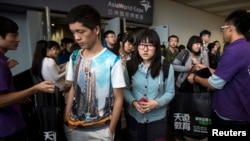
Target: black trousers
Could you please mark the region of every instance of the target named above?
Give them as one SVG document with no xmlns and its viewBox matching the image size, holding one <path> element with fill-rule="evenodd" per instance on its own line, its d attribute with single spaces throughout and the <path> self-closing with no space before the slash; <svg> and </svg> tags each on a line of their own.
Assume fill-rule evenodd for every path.
<svg viewBox="0 0 250 141">
<path fill-rule="evenodd" d="M 27 141 L 27 133 L 26 129 L 24 129 L 14 134 L 10 135 L 6 137 L 0 138 L 0 141 Z"/>
<path fill-rule="evenodd" d="M 129 116 L 129 126 L 130 124 L 129 135 L 130 141 L 166 141 L 167 133 L 167 120 L 166 118 L 160 119 L 160 120 L 148 123 L 138 123 L 133 117 Z"/>
</svg>

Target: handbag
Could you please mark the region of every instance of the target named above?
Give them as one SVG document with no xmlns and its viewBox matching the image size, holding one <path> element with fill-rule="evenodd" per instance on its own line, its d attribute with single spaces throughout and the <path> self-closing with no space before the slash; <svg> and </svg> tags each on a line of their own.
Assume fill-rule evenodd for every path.
<svg viewBox="0 0 250 141">
<path fill-rule="evenodd" d="M 179 89 L 178 87 L 177 90 L 179 92 L 204 92 L 208 90 L 208 88 L 203 86 L 200 84 L 194 83 L 196 84 L 191 84 L 187 79 L 187 77 L 182 83 Z M 204 69 L 200 69 L 200 70 L 195 72 L 196 75 L 203 78 L 207 78 L 212 75 L 211 74 L 211 73 L 208 68 L 202 68 Z M 192 67 L 191 71 L 193 69 Z"/>
<path fill-rule="evenodd" d="M 208 126 L 212 124 L 211 119 L 212 112 L 211 105 L 212 93 L 206 88 L 202 86 L 195 83 L 190 85 L 190 83 L 186 80 L 185 79 L 184 83 L 189 83 L 186 88 L 187 89 L 180 89 L 180 91 L 177 90 L 173 99 L 170 104 L 171 109 L 169 113 L 170 113 L 170 115 L 171 125 L 174 130 L 175 134 L 182 136 L 188 136 L 193 138 L 200 139 L 207 137 L 208 133 Z M 195 74 L 201 77 L 209 77 L 211 74 L 208 69 L 203 69 L 198 72 Z"/>
<path fill-rule="evenodd" d="M 35 111 L 37 114 L 39 122 L 39 137 L 37 137 L 37 141 L 66 141 L 66 136 L 64 131 L 63 122 L 63 105 L 61 97 L 62 97 L 62 94 L 57 86 L 55 86 L 55 90 L 53 94 L 48 93 L 40 91 L 39 91 L 35 94 L 34 95 L 35 107 Z M 43 81 L 43 79 L 38 76 L 32 76 L 33 80 L 34 85 Z"/>
</svg>

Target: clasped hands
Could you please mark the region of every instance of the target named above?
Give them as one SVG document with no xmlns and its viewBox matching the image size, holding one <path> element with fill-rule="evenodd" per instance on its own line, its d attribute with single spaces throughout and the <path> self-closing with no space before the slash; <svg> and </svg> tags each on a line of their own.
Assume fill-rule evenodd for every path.
<svg viewBox="0 0 250 141">
<path fill-rule="evenodd" d="M 147 100 L 146 102 L 144 101 L 133 101 L 132 105 L 133 103 L 133 105 L 137 110 L 138 111 L 141 113 L 146 113 L 151 111 L 157 107 L 158 106 L 158 102 L 155 100 Z"/>
</svg>

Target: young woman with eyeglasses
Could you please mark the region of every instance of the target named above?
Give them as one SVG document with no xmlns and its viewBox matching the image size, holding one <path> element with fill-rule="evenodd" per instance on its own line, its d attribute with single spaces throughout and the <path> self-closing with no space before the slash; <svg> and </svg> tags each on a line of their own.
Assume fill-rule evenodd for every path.
<svg viewBox="0 0 250 141">
<path fill-rule="evenodd" d="M 167 124 L 166 114 L 167 110 L 167 106 L 169 102 L 173 99 L 174 95 L 174 73 L 172 65 L 168 64 L 169 68 L 165 72 L 163 68 L 166 67 L 162 57 L 161 56 L 161 51 L 160 40 L 158 34 L 154 30 L 150 29 L 146 29 L 137 37 L 135 45 L 135 50 L 134 55 L 131 60 L 127 62 L 127 68 L 125 71 L 125 80 L 127 85 L 124 91 L 124 96 L 129 116 L 128 121 L 130 126 L 129 133 L 130 140 L 140 141 L 159 140 L 164 141 L 166 140 Z"/>
</svg>

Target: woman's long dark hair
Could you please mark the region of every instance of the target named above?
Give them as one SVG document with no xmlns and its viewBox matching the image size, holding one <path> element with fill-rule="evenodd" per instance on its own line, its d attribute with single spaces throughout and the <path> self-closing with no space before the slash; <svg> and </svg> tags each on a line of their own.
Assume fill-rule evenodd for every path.
<svg viewBox="0 0 250 141">
<path fill-rule="evenodd" d="M 138 67 L 139 64 L 143 61 L 140 55 L 139 54 L 138 49 L 138 45 L 141 43 L 149 43 L 155 46 L 155 53 L 152 59 L 152 61 L 148 69 L 148 71 L 150 71 L 151 76 L 154 78 L 159 75 L 159 74 L 161 67 L 161 54 L 160 39 L 157 33 L 157 32 L 152 29 L 146 29 L 143 31 L 137 36 L 135 44 L 135 51 L 133 56 L 129 62 L 128 60 L 128 64 L 130 64 L 126 66 L 131 68 L 129 68 L 131 71 L 131 75 L 132 75 L 137 71 Z"/>
<path fill-rule="evenodd" d="M 60 48 L 59 44 L 55 41 L 51 40 L 52 41 L 39 40 L 38 42 L 37 40 L 36 47 L 34 53 L 32 64 L 31 71 L 32 75 L 36 76 L 37 77 L 41 77 L 39 78 L 43 79 L 41 71 L 42 71 L 42 63 L 45 56 L 46 58 L 47 54 L 47 49 L 51 49 L 53 47 L 60 49 Z"/>
<path fill-rule="evenodd" d="M 31 70 L 32 75 L 40 77 L 42 80 L 43 78 L 41 72 L 42 67 L 42 63 L 43 59 L 46 55 L 46 47 L 47 41 L 43 40 L 39 40 L 38 42 L 37 40 L 36 46 L 33 57 L 32 65 Z"/>
</svg>

